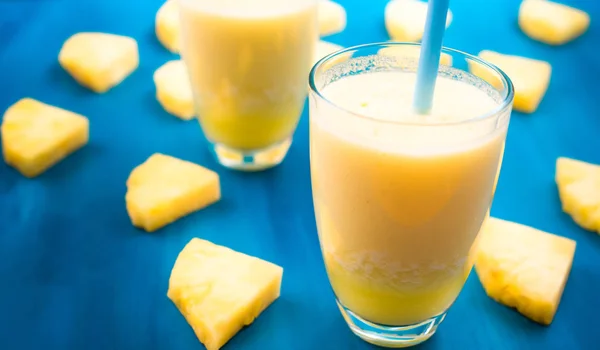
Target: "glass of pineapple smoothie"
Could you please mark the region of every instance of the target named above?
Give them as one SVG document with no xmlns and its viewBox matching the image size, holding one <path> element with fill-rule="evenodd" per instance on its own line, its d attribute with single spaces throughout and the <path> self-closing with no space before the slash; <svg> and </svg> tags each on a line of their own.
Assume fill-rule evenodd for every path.
<svg viewBox="0 0 600 350">
<path fill-rule="evenodd" d="M 201 127 L 220 163 L 227 167 L 240 170 L 259 170 L 278 165 L 285 156 L 303 109 L 307 93 L 306 80 L 312 63 L 313 53 L 318 37 L 316 0 L 178 0 L 182 31 L 182 57 L 188 68 L 197 112 Z"/>
<path fill-rule="evenodd" d="M 431 115 L 420 115 L 413 112 L 412 105 L 418 59 L 413 55 L 379 55 L 380 49 L 420 45 L 405 43 L 381 43 L 354 47 L 329 55 L 317 63 L 310 75 L 310 159 L 314 206 L 320 243 L 327 272 L 341 312 L 354 333 L 368 342 L 387 347 L 403 347 L 417 344 L 432 336 L 462 288 L 474 263 L 470 253 L 491 204 L 513 103 L 513 87 L 508 77 L 496 67 L 473 56 L 446 48 L 442 52 L 452 57 L 453 66 L 440 65 Z M 467 67 L 474 65 L 489 71 L 494 80 L 487 82 L 469 73 Z"/>
</svg>

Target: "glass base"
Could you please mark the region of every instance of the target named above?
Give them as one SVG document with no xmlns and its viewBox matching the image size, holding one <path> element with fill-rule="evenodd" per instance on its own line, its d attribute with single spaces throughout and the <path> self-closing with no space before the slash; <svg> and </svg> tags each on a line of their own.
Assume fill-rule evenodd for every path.
<svg viewBox="0 0 600 350">
<path fill-rule="evenodd" d="M 381 347 L 394 348 L 401 348 L 413 346 L 422 343 L 431 337 L 436 331 L 439 324 L 445 319 L 446 312 L 419 323 L 413 325 L 397 326 L 380 325 L 364 320 L 345 307 L 338 301 L 338 305 L 343 316 L 353 333 L 362 339 L 367 342 Z"/>
<path fill-rule="evenodd" d="M 258 171 L 267 169 L 276 166 L 282 162 L 286 155 L 292 142 L 291 137 L 282 142 L 264 149 L 249 151 L 236 150 L 221 144 L 213 144 L 211 148 L 213 153 L 220 164 L 228 168 L 241 171 Z"/>
</svg>

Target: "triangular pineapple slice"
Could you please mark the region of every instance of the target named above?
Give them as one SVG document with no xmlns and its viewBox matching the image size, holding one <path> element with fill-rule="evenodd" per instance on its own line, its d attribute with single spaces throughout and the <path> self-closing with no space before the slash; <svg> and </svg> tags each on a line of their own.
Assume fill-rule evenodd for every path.
<svg viewBox="0 0 600 350">
<path fill-rule="evenodd" d="M 562 157 L 557 159 L 556 168 L 556 181 L 562 205 L 563 211 L 569 214 L 578 225 L 588 230 L 600 233 L 600 166 L 572 159 Z"/>
<path fill-rule="evenodd" d="M 156 89 L 156 97 L 159 102 L 166 111 L 184 120 L 189 120 L 193 118 L 195 114 L 194 107 L 193 96 L 187 69 L 185 63 L 181 60 L 172 60 L 159 67 L 155 72 L 153 77 Z"/>
<path fill-rule="evenodd" d="M 221 195 L 218 174 L 208 169 L 196 164 L 166 155 L 156 153 L 132 171 L 127 181 L 126 206 L 133 225 L 144 229 L 148 232 L 152 232 L 184 216 L 201 209 L 219 200 Z"/>
<path fill-rule="evenodd" d="M 283 271 L 281 267 L 260 259 L 237 252 L 225 247 L 216 245 L 208 241 L 193 238 L 180 253 L 172 270 L 169 282 L 168 296 L 181 312 L 207 350 L 218 350 L 243 327 L 249 325 L 275 300 L 279 297 Z"/>
<path fill-rule="evenodd" d="M 155 30 L 158 39 L 165 48 L 174 53 L 179 53 L 181 44 L 180 41 L 181 39 L 179 17 L 177 0 L 167 0 L 160 8 L 156 14 L 155 23 Z"/>
<path fill-rule="evenodd" d="M 546 92 L 550 82 L 552 69 L 550 64 L 547 62 L 519 56 L 502 54 L 492 51 L 484 50 L 480 52 L 479 57 L 497 66 L 505 72 L 511 80 L 514 86 L 515 93 L 514 100 L 514 109 L 521 112 L 528 113 L 533 113 L 538 107 Z M 469 65 L 472 73 L 478 76 L 492 85 L 497 88 L 502 88 L 499 78 L 492 70 L 484 66 L 469 60 Z"/>
<path fill-rule="evenodd" d="M 595 173 L 600 172 L 600 165 L 597 165 L 569 158 L 563 157 L 558 157 L 556 164 L 556 173 L 555 178 L 557 183 L 561 185 L 567 185 L 576 181 L 581 180 L 590 175 Z"/>
<path fill-rule="evenodd" d="M 507 306 L 516 308 L 523 315 L 541 324 L 549 325 L 553 319 L 561 299 L 571 268 L 576 246 L 576 241 L 548 233 L 523 225 L 491 217 L 486 220 L 481 231 L 475 261 L 475 269 L 486 292 L 492 299 Z"/>
<path fill-rule="evenodd" d="M 27 177 L 33 177 L 37 176 L 86 144 L 89 138 L 89 122 L 87 118 L 81 115 L 28 98 L 23 98 L 14 104 L 6 110 L 0 130 L 2 138 L 2 146 L 5 162 L 14 167 Z"/>
<path fill-rule="evenodd" d="M 90 32 L 76 33 L 64 42 L 59 54 L 59 63 L 78 83 L 98 93 L 102 93 L 119 84 L 137 68 L 139 63 L 138 46 L 136 40 L 130 37 L 106 33 Z"/>
<path fill-rule="evenodd" d="M 546 0 L 524 0 L 521 4 L 519 12 L 519 24 L 524 33 L 533 39 L 552 45 L 562 45 L 580 36 L 588 29 L 590 22 L 590 16 L 585 12 L 575 8 L 562 4 Z"/>
<path fill-rule="evenodd" d="M 338 33 L 344 30 L 346 26 L 347 18 L 346 12 L 343 6 L 335 2 L 327 0 L 320 0 L 318 3 L 318 15 L 319 33 L 321 37 Z"/>
</svg>

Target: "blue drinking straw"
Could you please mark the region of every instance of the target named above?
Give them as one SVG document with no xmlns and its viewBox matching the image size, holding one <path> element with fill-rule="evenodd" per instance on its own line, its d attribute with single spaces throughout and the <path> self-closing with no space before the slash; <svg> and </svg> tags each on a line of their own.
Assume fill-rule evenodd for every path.
<svg viewBox="0 0 600 350">
<path fill-rule="evenodd" d="M 422 114 L 427 114 L 431 111 L 435 86 L 440 58 L 443 38 L 446 27 L 446 21 L 449 4 L 449 0 L 429 0 L 426 23 L 421 47 L 421 51 L 417 73 L 417 80 L 414 97 L 413 106 L 416 112 Z"/>
</svg>

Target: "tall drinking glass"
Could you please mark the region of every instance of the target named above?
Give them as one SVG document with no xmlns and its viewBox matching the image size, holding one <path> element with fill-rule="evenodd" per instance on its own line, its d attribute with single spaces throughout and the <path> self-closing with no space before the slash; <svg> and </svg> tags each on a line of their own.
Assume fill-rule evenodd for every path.
<svg viewBox="0 0 600 350">
<path fill-rule="evenodd" d="M 313 53 L 318 37 L 316 0 L 178 0 L 182 31 L 182 57 L 188 68 L 198 117 L 203 131 L 220 163 L 227 167 L 240 170 L 258 170 L 278 165 L 285 156 L 303 109 L 307 93 L 306 81 L 313 59 Z"/>
<path fill-rule="evenodd" d="M 310 75 L 310 158 L 314 205 L 320 242 L 326 269 L 341 312 L 353 332 L 364 340 L 381 346 L 400 347 L 418 344 L 432 335 L 461 290 L 473 264 L 471 250 L 491 203 L 513 102 L 513 87 L 508 77 L 496 67 L 473 56 L 451 49 L 443 49 L 444 65 L 440 65 L 431 115 L 419 115 L 411 111 L 420 44 L 398 43 L 381 43 L 353 47 L 328 56 L 317 63 Z M 469 68 L 478 72 L 482 79 L 468 72 Z"/>
</svg>

